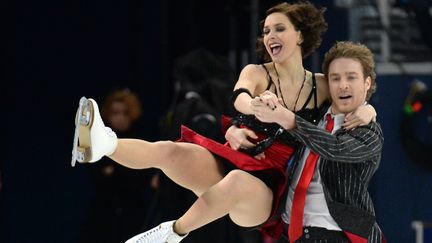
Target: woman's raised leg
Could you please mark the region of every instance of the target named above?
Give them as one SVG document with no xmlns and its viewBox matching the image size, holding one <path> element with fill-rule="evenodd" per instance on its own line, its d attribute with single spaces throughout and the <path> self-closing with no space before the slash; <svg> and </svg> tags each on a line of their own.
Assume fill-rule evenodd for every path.
<svg viewBox="0 0 432 243">
<path fill-rule="evenodd" d="M 77 113 L 72 162 L 72 166 L 76 161 L 83 162 L 95 162 L 104 156 L 108 156 L 119 163 L 130 168 L 141 169 L 153 167 L 161 169 L 165 174 L 178 184 L 200 195 L 210 187 L 220 181 L 223 177 L 223 169 L 217 158 L 204 148 L 194 144 L 186 143 L 179 143 L 168 141 L 154 142 L 154 143 L 136 139 L 117 139 L 115 133 L 105 126 L 100 115 L 98 106 L 95 100 L 83 98 L 80 101 L 80 105 Z"/>
<path fill-rule="evenodd" d="M 223 167 L 219 160 L 211 153 L 206 149 L 197 145 L 189 143 L 167 141 L 149 142 L 143 140 L 131 139 L 119 139 L 116 151 L 109 157 L 120 164 L 130 168 L 141 169 L 153 167 L 161 169 L 168 177 L 181 186 L 191 190 L 199 196 L 209 188 L 218 182 L 223 178 Z"/>
</svg>

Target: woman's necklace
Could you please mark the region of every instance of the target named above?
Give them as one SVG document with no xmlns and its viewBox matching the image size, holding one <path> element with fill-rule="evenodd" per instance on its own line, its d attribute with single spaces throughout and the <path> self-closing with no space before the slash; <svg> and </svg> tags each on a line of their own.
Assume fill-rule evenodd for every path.
<svg viewBox="0 0 432 243">
<path fill-rule="evenodd" d="M 286 103 L 285 102 L 282 92 L 280 82 L 280 78 L 274 62 L 273 61 L 273 66 L 275 70 L 277 77 L 278 87 L 281 98 L 284 105 L 287 109 L 289 109 Z M 296 112 L 296 110 L 295 110 L 302 90 L 304 86 L 306 79 L 306 69 L 304 69 L 304 78 L 301 86 L 294 104 L 293 111 L 294 112 Z"/>
</svg>

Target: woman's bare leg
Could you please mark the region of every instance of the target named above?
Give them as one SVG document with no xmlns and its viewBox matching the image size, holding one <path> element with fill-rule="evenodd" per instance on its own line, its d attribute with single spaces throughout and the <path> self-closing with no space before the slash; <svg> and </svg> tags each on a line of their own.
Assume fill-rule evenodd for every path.
<svg viewBox="0 0 432 243">
<path fill-rule="evenodd" d="M 232 220 L 240 226 L 253 226 L 263 223 L 270 215 L 273 197 L 272 192 L 262 181 L 248 173 L 240 170 L 234 170 L 224 177 L 222 165 L 213 154 L 203 147 L 189 143 L 180 143 L 168 141 L 163 141 L 151 143 L 143 140 L 131 139 L 121 139 L 117 140 L 115 135 L 106 130 L 99 113 L 97 104 L 94 100 L 81 98 L 74 138 L 73 163 L 76 158 L 80 162 L 97 162 L 103 155 L 107 155 L 118 163 L 130 168 L 141 169 L 153 167 L 161 169 L 164 173 L 178 184 L 193 191 L 200 196 L 192 206 L 177 222 L 175 226 L 177 233 L 186 233 L 198 228 L 223 216 L 229 214 Z M 75 142 L 78 137 L 79 144 Z M 81 120 L 81 114 L 85 118 Z"/>
<path fill-rule="evenodd" d="M 143 169 L 152 167 L 161 169 L 168 177 L 181 186 L 191 190 L 196 194 L 200 195 L 223 178 L 223 168 L 221 163 L 217 160 L 215 156 L 206 149 L 200 146 L 190 143 L 174 142 L 170 141 L 148 142 L 143 140 L 133 139 L 119 139 L 117 147 L 114 153 L 108 157 L 121 164 L 130 168 L 139 169 Z"/>
<path fill-rule="evenodd" d="M 90 162 L 95 162 L 106 155 L 117 162 L 129 168 L 141 169 L 153 167 L 161 169 L 165 174 L 178 184 L 193 191 L 198 195 L 200 195 L 223 178 L 223 169 L 216 157 L 203 147 L 190 143 L 180 143 L 169 141 L 163 141 L 151 143 L 143 140 L 133 139 L 118 139 L 114 132 L 105 126 L 100 114 L 96 100 L 81 97 L 77 113 L 72 154 L 72 167 L 76 161 L 83 163 Z"/>
<path fill-rule="evenodd" d="M 174 226 L 174 231 L 179 234 L 186 234 L 215 220 L 228 214 L 235 224 L 246 227 L 259 225 L 267 220 L 271 213 L 273 197 L 273 192 L 259 179 L 246 172 L 239 170 L 233 170 L 223 179 L 201 195 L 188 211 L 181 217 L 176 222 Z"/>
<path fill-rule="evenodd" d="M 264 182 L 247 172 L 239 170 L 233 170 L 224 177 L 220 162 L 206 149 L 195 144 L 164 141 L 151 143 L 143 140 L 129 139 L 119 139 L 117 149 L 110 157 L 117 162 L 130 168 L 141 169 L 152 167 L 161 168 L 164 173 L 178 184 L 191 190 L 200 196 L 188 211 L 176 221 L 174 229 L 178 234 L 185 234 L 228 214 L 235 223 L 241 226 L 256 226 L 266 221 L 270 215 L 272 207 L 273 193 Z"/>
</svg>

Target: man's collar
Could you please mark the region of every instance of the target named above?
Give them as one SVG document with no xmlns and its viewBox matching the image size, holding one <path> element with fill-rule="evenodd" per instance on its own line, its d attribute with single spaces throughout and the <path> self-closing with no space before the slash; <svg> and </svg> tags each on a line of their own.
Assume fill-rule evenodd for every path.
<svg viewBox="0 0 432 243">
<path fill-rule="evenodd" d="M 340 114 L 335 114 L 331 113 L 332 109 L 332 105 L 330 105 L 326 113 L 325 114 L 325 115 L 330 114 L 332 115 L 332 119 L 335 115 L 339 115 Z M 367 105 L 368 103 L 366 100 L 363 105 Z"/>
<path fill-rule="evenodd" d="M 339 130 L 342 126 L 344 122 L 345 116 L 345 114 L 344 113 L 334 114 L 330 111 L 332 111 L 332 107 L 330 104 L 330 107 L 326 110 L 328 111 L 324 114 L 324 118 L 328 115 L 326 114 L 330 114 L 331 116 L 334 120 L 334 127 L 333 131 L 335 131 Z M 368 103 L 366 100 L 363 105 L 367 105 Z"/>
<path fill-rule="evenodd" d="M 342 126 L 344 122 L 345 116 L 345 114 L 341 113 L 337 114 L 333 114 L 331 111 L 331 106 L 330 106 L 327 111 L 324 115 L 324 119 L 329 113 L 334 120 L 334 127 L 333 131 L 336 131 L 343 127 Z"/>
</svg>

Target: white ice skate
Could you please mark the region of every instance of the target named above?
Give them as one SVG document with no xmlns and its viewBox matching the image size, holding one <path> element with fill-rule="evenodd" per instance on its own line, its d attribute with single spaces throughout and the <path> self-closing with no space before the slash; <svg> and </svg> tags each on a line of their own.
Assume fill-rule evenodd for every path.
<svg viewBox="0 0 432 243">
<path fill-rule="evenodd" d="M 158 226 L 143 233 L 137 235 L 126 241 L 125 243 L 178 243 L 183 239 L 188 235 L 180 236 L 174 232 L 173 228 L 174 224 L 175 221 L 169 221 L 163 223 Z"/>
<path fill-rule="evenodd" d="M 114 152 L 117 146 L 117 136 L 110 128 L 105 126 L 100 115 L 97 103 L 92 99 L 88 99 L 83 96 L 80 100 L 75 122 L 75 130 L 72 154 L 72 158 L 71 165 L 74 166 L 76 161 L 83 163 L 84 162 L 95 162 L 101 159 L 103 156 L 110 155 Z"/>
</svg>

